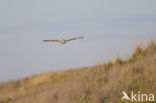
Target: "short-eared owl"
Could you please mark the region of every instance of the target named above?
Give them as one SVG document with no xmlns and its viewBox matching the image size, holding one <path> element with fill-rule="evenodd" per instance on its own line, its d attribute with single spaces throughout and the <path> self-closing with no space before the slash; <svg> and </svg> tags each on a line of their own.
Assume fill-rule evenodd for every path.
<svg viewBox="0 0 156 103">
<path fill-rule="evenodd" d="M 60 42 L 62 44 L 66 44 L 66 42 L 77 39 L 83 38 L 85 37 L 75 37 L 77 38 L 73 38 L 65 40 L 42 40 L 45 42 Z"/>
</svg>

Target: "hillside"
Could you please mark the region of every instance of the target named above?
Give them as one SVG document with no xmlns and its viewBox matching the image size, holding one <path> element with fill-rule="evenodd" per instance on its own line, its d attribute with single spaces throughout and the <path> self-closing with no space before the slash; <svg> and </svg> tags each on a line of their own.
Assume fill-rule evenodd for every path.
<svg viewBox="0 0 156 103">
<path fill-rule="evenodd" d="M 152 42 L 144 49 L 137 47 L 128 60 L 123 60 L 119 58 L 116 59 L 112 62 L 97 65 L 88 67 L 64 71 L 54 72 L 45 73 L 26 78 L 19 80 L 6 82 L 0 84 L 0 103 L 130 103 L 125 100 L 121 100 L 123 90 L 129 93 L 132 91 L 136 92 L 140 91 L 142 93 L 153 93 L 156 97 L 156 44 Z"/>
</svg>

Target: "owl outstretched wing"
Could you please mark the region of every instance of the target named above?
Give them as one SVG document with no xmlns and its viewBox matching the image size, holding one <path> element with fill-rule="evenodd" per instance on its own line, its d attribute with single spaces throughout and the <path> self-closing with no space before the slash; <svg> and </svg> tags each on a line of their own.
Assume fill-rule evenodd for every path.
<svg viewBox="0 0 156 103">
<path fill-rule="evenodd" d="M 60 42 L 60 40 L 43 40 L 43 42 Z"/>
<path fill-rule="evenodd" d="M 75 37 L 77 38 L 72 38 L 65 41 L 69 41 L 77 39 L 83 38 L 85 37 Z"/>
</svg>

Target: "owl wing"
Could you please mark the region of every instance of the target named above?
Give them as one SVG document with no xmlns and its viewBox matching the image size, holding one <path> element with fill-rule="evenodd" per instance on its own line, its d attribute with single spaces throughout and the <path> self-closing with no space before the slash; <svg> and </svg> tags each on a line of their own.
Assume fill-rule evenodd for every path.
<svg viewBox="0 0 156 103">
<path fill-rule="evenodd" d="M 60 42 L 60 40 L 43 40 L 43 42 Z"/>
<path fill-rule="evenodd" d="M 72 38 L 65 41 L 69 41 L 77 39 L 83 38 L 85 37 L 79 37 L 75 38 Z"/>
</svg>

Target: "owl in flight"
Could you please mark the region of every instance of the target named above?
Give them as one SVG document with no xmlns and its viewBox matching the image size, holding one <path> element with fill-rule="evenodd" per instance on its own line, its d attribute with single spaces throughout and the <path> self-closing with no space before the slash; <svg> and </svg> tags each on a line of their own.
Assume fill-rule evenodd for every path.
<svg viewBox="0 0 156 103">
<path fill-rule="evenodd" d="M 83 38 L 85 37 L 75 37 L 77 38 L 73 38 L 65 40 L 64 39 L 62 40 L 43 40 L 43 42 L 60 42 L 62 44 L 66 44 L 66 42 L 77 39 Z"/>
</svg>

